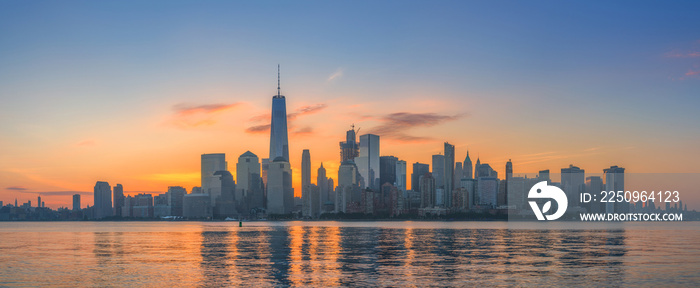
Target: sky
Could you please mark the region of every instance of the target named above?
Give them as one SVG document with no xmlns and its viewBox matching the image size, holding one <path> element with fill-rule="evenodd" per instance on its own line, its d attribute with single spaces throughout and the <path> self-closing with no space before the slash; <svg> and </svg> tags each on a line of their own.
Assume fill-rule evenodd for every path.
<svg viewBox="0 0 700 288">
<path fill-rule="evenodd" d="M 456 146 L 456 160 L 463 161 L 468 150 L 474 163 L 477 157 L 503 175 L 506 161 L 512 159 L 515 175 L 549 169 L 554 172 L 573 164 L 595 174 L 612 165 L 625 167 L 627 173 L 700 173 L 700 115 L 697 111 L 700 100 L 700 4 L 695 1 L 185 1 L 0 1 L 0 201 L 23 203 L 40 195 L 49 208 L 71 207 L 71 194 L 82 193 L 82 206 L 92 205 L 92 191 L 96 181 L 122 184 L 127 194 L 166 192 L 168 186 L 200 186 L 200 154 L 225 153 L 232 174 L 239 155 L 249 150 L 264 159 L 269 150 L 269 113 L 277 85 L 277 65 L 281 64 L 281 92 L 286 95 L 295 193 L 300 194 L 301 150 L 310 148 L 313 183 L 321 162 L 337 183 L 339 144 L 352 124 L 363 133 L 381 135 L 380 153 L 407 161 L 410 175 L 412 162 L 431 163 L 431 155 L 442 153 L 444 141 Z M 700 191 L 681 192 L 689 208 L 700 208 Z"/>
</svg>

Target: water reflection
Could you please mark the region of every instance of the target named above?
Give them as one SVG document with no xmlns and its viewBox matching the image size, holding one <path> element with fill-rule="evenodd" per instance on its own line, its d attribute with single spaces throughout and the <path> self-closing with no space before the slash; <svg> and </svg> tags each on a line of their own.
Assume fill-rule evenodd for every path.
<svg viewBox="0 0 700 288">
<path fill-rule="evenodd" d="M 374 227 L 327 227 L 290 225 L 286 226 L 254 227 L 245 229 L 231 228 L 226 231 L 202 232 L 202 243 L 201 247 L 203 279 L 205 286 L 218 285 L 298 286 L 335 286 L 356 285 L 361 286 L 444 285 L 487 285 L 491 284 L 552 285 L 590 284 L 619 285 L 624 273 L 623 258 L 626 254 L 624 231 L 544 230 L 472 229 L 394 229 Z"/>
<path fill-rule="evenodd" d="M 418 228 L 405 225 L 396 227 L 336 225 L 323 226 L 298 224 L 239 227 L 213 223 L 183 229 L 172 225 L 172 231 L 151 232 L 141 231 L 130 232 L 122 226 L 114 232 L 104 228 L 94 232 L 76 231 L 50 234 L 43 242 L 31 240 L 36 238 L 1 232 L 0 259 L 7 263 L 0 271 L 0 286 L 34 286 L 83 284 L 89 286 L 201 286 L 311 287 L 364 286 L 622 286 L 651 283 L 663 286 L 696 284 L 699 280 L 700 253 L 696 239 L 700 236 L 699 230 L 673 231 L 616 230 L 474 229 Z M 51 275 L 45 282 L 37 282 L 35 275 Z"/>
</svg>

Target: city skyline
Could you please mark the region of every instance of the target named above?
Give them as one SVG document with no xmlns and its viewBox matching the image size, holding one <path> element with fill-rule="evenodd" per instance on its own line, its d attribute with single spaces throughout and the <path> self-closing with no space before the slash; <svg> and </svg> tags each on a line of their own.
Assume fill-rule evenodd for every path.
<svg viewBox="0 0 700 288">
<path fill-rule="evenodd" d="M 151 19 L 142 10 L 131 16 L 132 24 L 123 24 L 124 12 L 112 12 L 106 3 L 78 4 L 77 19 L 84 19 L 89 11 L 104 18 L 94 27 L 82 26 L 59 12 L 37 11 L 22 3 L 8 4 L 16 13 L 0 12 L 3 39 L 12 44 L 0 56 L 1 111 L 0 201 L 35 200 L 38 192 L 48 207 L 71 207 L 73 193 L 82 192 L 81 204 L 93 203 L 91 190 L 97 180 L 123 184 L 125 195 L 166 192 L 168 186 L 199 187 L 200 154 L 225 153 L 232 160 L 248 150 L 264 159 L 269 147 L 270 94 L 274 94 L 274 65 L 282 63 L 289 129 L 289 151 L 295 194 L 301 194 L 301 151 L 308 148 L 312 154 L 311 180 L 322 163 L 337 184 L 338 143 L 353 123 L 362 130 L 357 136 L 369 133 L 382 137 L 380 156 L 394 156 L 407 162 L 407 175 L 411 175 L 413 162 L 432 164 L 430 157 L 443 151 L 443 141 L 455 145 L 455 162 L 465 158 L 468 148 L 472 159 L 488 163 L 501 175 L 505 175 L 505 163 L 512 158 L 515 174 L 562 169 L 572 164 L 595 173 L 616 164 L 634 173 L 698 173 L 699 118 L 696 113 L 700 43 L 689 24 L 693 13 L 680 13 L 680 3 L 660 10 L 652 5 L 629 7 L 628 25 L 617 22 L 614 14 L 592 20 L 589 15 L 560 20 L 565 28 L 554 28 L 551 19 L 520 28 L 510 26 L 539 13 L 536 4 L 491 20 L 474 14 L 477 10 L 493 17 L 500 10 L 485 3 L 458 4 L 454 9 L 434 5 L 419 13 L 421 5 L 411 1 L 404 6 L 381 2 L 364 24 L 349 27 L 337 21 L 325 28 L 313 24 L 330 20 L 320 10 L 296 11 L 310 20 L 288 26 L 278 25 L 291 17 L 284 6 L 271 10 L 273 23 L 254 18 L 264 14 L 258 4 L 221 4 L 222 8 L 240 8 L 251 13 L 238 18 L 217 14 L 207 19 L 188 11 L 188 6 L 166 6 L 167 13 L 138 34 L 127 35 L 128 27 Z M 560 12 L 596 10 L 596 5 L 579 4 L 575 7 L 553 6 Z M 338 20 L 351 21 L 356 8 L 327 3 L 332 9 L 348 9 Z M 247 41 L 260 34 L 259 44 L 248 46 L 232 41 L 229 32 Z M 380 14 L 398 8 L 395 29 Z M 177 26 L 173 17 L 191 16 L 191 26 Z M 25 26 L 12 26 L 23 18 L 44 20 Z M 662 29 L 647 41 L 643 30 Z M 689 195 L 686 203 L 698 203 L 697 195 Z M 536 42 L 551 43 L 552 47 L 527 42 L 528 36 Z M 625 39 L 614 39 L 619 32 L 630 36 Z M 336 35 L 354 35 L 355 42 Z M 94 31 L 108 32 L 92 38 Z M 171 51 L 153 58 L 158 51 Z M 547 33 L 534 32 L 544 26 Z M 566 34 L 565 27 L 578 33 Z M 654 16 L 648 23 L 642 16 Z M 244 21 L 249 30 L 240 30 Z"/>
</svg>

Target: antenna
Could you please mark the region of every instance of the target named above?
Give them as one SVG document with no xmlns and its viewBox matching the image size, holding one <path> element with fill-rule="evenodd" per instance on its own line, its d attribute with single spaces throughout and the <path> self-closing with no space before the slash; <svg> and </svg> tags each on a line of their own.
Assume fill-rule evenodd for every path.
<svg viewBox="0 0 700 288">
<path fill-rule="evenodd" d="M 278 64 L 278 89 L 277 87 L 278 91 L 278 95 L 276 96 L 280 97 L 281 96 L 280 91 L 280 64 Z"/>
</svg>

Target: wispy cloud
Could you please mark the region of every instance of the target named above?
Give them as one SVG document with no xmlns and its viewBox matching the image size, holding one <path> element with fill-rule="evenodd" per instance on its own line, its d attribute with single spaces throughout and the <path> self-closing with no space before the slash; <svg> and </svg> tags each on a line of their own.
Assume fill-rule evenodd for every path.
<svg viewBox="0 0 700 288">
<path fill-rule="evenodd" d="M 184 116 L 196 114 L 207 114 L 214 113 L 226 110 L 240 105 L 240 103 L 234 103 L 228 104 L 222 103 L 212 104 L 196 105 L 185 103 L 180 103 L 173 106 L 173 111 L 174 109 L 178 115 Z"/>
<path fill-rule="evenodd" d="M 4 189 L 9 190 L 22 191 L 29 190 L 27 188 L 19 186 L 9 186 L 11 187 L 7 187 Z"/>
<path fill-rule="evenodd" d="M 177 104 L 172 107 L 174 114 L 168 123 L 182 129 L 189 129 L 204 126 L 209 126 L 214 125 L 217 121 L 214 114 L 229 110 L 241 105 L 243 103 L 237 102 L 235 103 L 222 103 L 198 105 L 187 103 L 181 103 Z"/>
<path fill-rule="evenodd" d="M 687 47 L 682 49 L 676 49 L 663 55 L 667 58 L 678 58 L 683 60 L 676 60 L 677 62 L 682 61 L 686 65 L 691 67 L 683 76 L 677 77 L 668 77 L 675 80 L 685 80 L 689 78 L 700 78 L 700 60 L 696 58 L 700 58 L 700 40 L 696 40 L 693 44 L 687 45 Z"/>
<path fill-rule="evenodd" d="M 320 104 L 309 105 L 301 107 L 297 109 L 293 112 L 288 114 L 287 116 L 288 120 L 293 120 L 298 117 L 301 116 L 315 113 L 327 108 L 327 104 L 320 103 Z"/>
<path fill-rule="evenodd" d="M 244 130 L 248 133 L 255 134 L 265 133 L 270 131 L 271 124 L 264 124 L 262 125 L 258 125 L 249 127 Z"/>
<path fill-rule="evenodd" d="M 407 131 L 414 127 L 429 127 L 438 125 L 450 121 L 456 120 L 464 116 L 464 114 L 451 116 L 432 113 L 419 113 L 399 112 L 386 115 L 378 119 L 378 120 L 383 123 L 378 126 L 371 128 L 368 133 L 376 134 L 388 139 L 395 140 L 401 142 L 421 142 L 433 140 L 434 139 L 430 137 L 408 135 Z"/>
<path fill-rule="evenodd" d="M 319 104 L 309 105 L 298 108 L 293 112 L 287 114 L 287 120 L 289 129 L 293 128 L 293 121 L 302 116 L 316 113 L 326 108 L 328 104 L 320 103 Z M 259 134 L 268 132 L 270 130 L 270 126 L 269 121 L 271 117 L 269 113 L 263 114 L 252 117 L 249 120 L 252 122 L 262 122 L 263 120 L 267 120 L 268 124 L 263 124 L 251 126 L 245 129 L 245 132 L 252 134 Z M 292 133 L 297 133 L 307 134 L 312 133 L 311 127 L 305 127 Z"/>
<path fill-rule="evenodd" d="M 339 68 L 334 72 L 327 78 L 327 82 L 330 82 L 337 79 L 341 78 L 343 75 L 343 69 L 341 68 Z"/>
<path fill-rule="evenodd" d="M 292 134 L 296 136 L 307 135 L 313 134 L 313 128 L 309 126 L 306 126 L 299 129 L 292 131 Z"/>
</svg>

